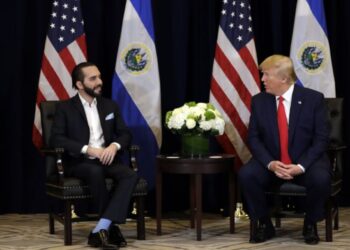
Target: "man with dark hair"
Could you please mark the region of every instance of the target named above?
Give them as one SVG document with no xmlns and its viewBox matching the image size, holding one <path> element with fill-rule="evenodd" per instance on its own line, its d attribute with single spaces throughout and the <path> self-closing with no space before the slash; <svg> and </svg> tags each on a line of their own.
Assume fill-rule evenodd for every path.
<svg viewBox="0 0 350 250">
<path fill-rule="evenodd" d="M 83 62 L 77 65 L 76 65 L 72 71 L 71 75 L 72 81 L 72 86 L 73 88 L 78 90 L 78 86 L 77 85 L 78 81 L 83 82 L 84 78 L 84 73 L 82 69 L 88 67 L 93 66 L 97 66 L 94 63 L 90 62 Z"/>
<path fill-rule="evenodd" d="M 248 142 L 253 158 L 239 170 L 239 180 L 248 213 L 253 223 L 258 223 L 257 230 L 252 233 L 250 243 L 259 243 L 271 238 L 276 234 L 270 218 L 265 193 L 273 185 L 280 185 L 287 180 L 305 186 L 307 193 L 305 203 L 305 215 L 303 231 L 304 239 L 307 244 L 317 244 L 319 240 L 316 223 L 324 218 L 324 205 L 330 194 L 331 180 L 331 171 L 330 162 L 326 154 L 329 138 L 329 129 L 323 95 L 316 91 L 295 85 L 296 77 L 293 66 L 292 60 L 288 57 L 280 55 L 273 55 L 264 60 L 261 64 L 262 78 L 266 91 L 258 94 L 252 98 L 250 123 L 248 129 Z"/>
<path fill-rule="evenodd" d="M 125 125 L 116 102 L 101 97 L 102 85 L 101 75 L 96 65 L 86 62 L 76 66 L 72 73 L 73 86 L 78 90 L 77 96 L 58 104 L 52 129 L 51 146 L 64 148 L 66 153 L 66 173 L 84 180 L 90 188 L 94 201 L 98 209 L 100 219 L 88 238 L 88 244 L 93 247 L 100 247 L 104 249 L 117 249 L 122 246 L 126 246 L 125 240 L 116 224 L 125 223 L 128 207 L 134 186 L 137 180 L 137 176 L 133 170 L 117 162 L 119 152 L 128 146 L 131 140 L 131 134 Z M 115 189 L 110 194 L 107 190 L 105 183 L 105 177 L 112 178 L 117 184 Z"/>
</svg>

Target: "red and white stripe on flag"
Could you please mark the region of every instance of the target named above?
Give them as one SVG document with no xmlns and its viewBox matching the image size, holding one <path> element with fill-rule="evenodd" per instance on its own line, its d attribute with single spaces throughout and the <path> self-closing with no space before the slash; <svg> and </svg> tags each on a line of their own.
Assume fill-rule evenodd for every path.
<svg viewBox="0 0 350 250">
<path fill-rule="evenodd" d="M 36 100 L 32 139 L 34 144 L 38 148 L 42 148 L 42 135 L 41 120 L 39 106 L 40 102 L 47 100 L 63 100 L 73 96 L 77 92 L 72 88 L 71 73 L 76 64 L 87 60 L 87 54 L 83 20 L 79 1 L 70 1 L 54 0 L 51 15 L 42 61 Z"/>
<path fill-rule="evenodd" d="M 221 21 L 220 23 L 213 67 L 210 95 L 210 101 L 222 114 L 226 123 L 224 135 L 216 137 L 226 153 L 230 153 L 236 155 L 236 169 L 249 160 L 251 155 L 246 143 L 247 131 L 250 115 L 250 109 L 251 97 L 260 91 L 260 84 L 254 39 L 252 28 L 252 19 L 250 13 L 250 5 L 248 0 L 243 1 L 223 1 Z"/>
</svg>

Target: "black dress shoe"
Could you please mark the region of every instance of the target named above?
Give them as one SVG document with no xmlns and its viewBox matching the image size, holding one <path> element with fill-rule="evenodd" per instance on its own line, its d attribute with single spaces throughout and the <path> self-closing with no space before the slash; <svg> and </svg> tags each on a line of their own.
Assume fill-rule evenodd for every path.
<svg viewBox="0 0 350 250">
<path fill-rule="evenodd" d="M 117 245 L 119 247 L 124 247 L 128 244 L 127 243 L 118 226 L 116 225 L 111 225 L 109 231 L 109 243 L 112 244 Z"/>
<path fill-rule="evenodd" d="M 304 224 L 303 231 L 304 240 L 306 244 L 310 244 L 313 245 L 318 244 L 319 240 L 320 240 L 317 232 L 317 228 L 316 224 Z"/>
<path fill-rule="evenodd" d="M 119 248 L 118 246 L 111 244 L 108 241 L 108 231 L 104 229 L 103 229 L 96 233 L 90 233 L 88 239 L 88 245 L 92 246 L 93 247 L 99 247 L 104 250 L 118 250 Z"/>
<path fill-rule="evenodd" d="M 249 241 L 251 243 L 259 243 L 264 242 L 269 239 L 273 238 L 275 235 L 275 230 L 271 222 L 267 222 L 269 223 L 259 223 L 259 225 L 253 231 L 251 237 Z"/>
</svg>

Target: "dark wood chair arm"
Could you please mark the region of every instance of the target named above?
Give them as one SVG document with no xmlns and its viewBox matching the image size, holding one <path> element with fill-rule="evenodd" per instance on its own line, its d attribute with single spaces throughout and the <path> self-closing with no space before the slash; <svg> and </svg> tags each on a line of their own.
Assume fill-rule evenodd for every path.
<svg viewBox="0 0 350 250">
<path fill-rule="evenodd" d="M 43 147 L 45 148 L 41 148 L 41 150 L 40 150 L 43 154 L 48 155 L 54 156 L 56 159 L 56 164 L 57 172 L 59 175 L 59 177 L 63 177 L 64 175 L 64 169 L 62 157 L 64 152 L 64 148 L 47 148 Z"/>
<path fill-rule="evenodd" d="M 330 145 L 328 149 L 330 151 L 334 151 L 332 152 L 337 151 L 348 149 L 347 148 L 347 146 L 343 145 Z"/>
<path fill-rule="evenodd" d="M 335 172 L 339 171 L 342 172 L 341 166 L 338 166 L 338 153 L 347 149 L 347 146 L 343 145 L 339 145 L 331 144 L 328 148 L 328 152 L 331 162 L 332 167 L 332 171 Z"/>
<path fill-rule="evenodd" d="M 43 148 L 42 147 L 41 152 L 46 155 L 51 155 L 56 157 L 56 166 L 58 174 L 62 177 L 64 176 L 64 168 L 62 158 L 64 151 L 64 149 L 62 148 Z M 128 148 L 130 160 L 130 165 L 129 163 L 130 168 L 137 172 L 138 170 L 137 158 L 136 157 L 137 153 L 140 149 L 138 145 L 132 145 Z"/>
<path fill-rule="evenodd" d="M 138 172 L 138 166 L 136 157 L 137 153 L 140 149 L 138 145 L 131 145 L 129 148 L 129 155 L 130 161 L 130 165 L 129 165 L 131 169 L 132 169 L 136 172 Z"/>
<path fill-rule="evenodd" d="M 55 156 L 56 154 L 56 152 L 54 148 L 41 148 L 40 151 L 41 152 L 45 155 L 51 155 Z"/>
</svg>

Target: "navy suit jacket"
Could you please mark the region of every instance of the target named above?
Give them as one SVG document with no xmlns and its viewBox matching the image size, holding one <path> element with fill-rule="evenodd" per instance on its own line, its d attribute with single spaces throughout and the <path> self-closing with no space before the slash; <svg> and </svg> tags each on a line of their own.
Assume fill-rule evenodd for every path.
<svg viewBox="0 0 350 250">
<path fill-rule="evenodd" d="M 85 112 L 79 96 L 77 95 L 72 98 L 58 103 L 52 128 L 50 141 L 53 147 L 63 147 L 68 154 L 69 158 L 78 160 L 84 158 L 81 152 L 82 147 L 89 144 L 90 132 Z M 116 103 L 108 99 L 101 97 L 97 97 L 97 108 L 104 137 L 105 142 L 105 146 L 109 146 L 112 142 L 116 142 L 120 144 L 122 149 L 130 145 L 131 138 L 131 134 L 129 130 L 126 126 L 122 118 L 118 107 Z"/>
<path fill-rule="evenodd" d="M 317 161 L 327 158 L 326 152 L 329 140 L 329 127 L 323 94 L 313 90 L 295 85 L 293 93 L 289 119 L 288 144 L 288 150 L 293 164 L 301 164 L 306 170 Z M 248 130 L 248 143 L 254 159 L 261 163 L 264 167 L 274 160 L 280 160 L 280 153 L 279 136 L 277 118 L 277 108 L 275 96 L 264 92 L 262 92 L 252 97 L 251 115 Z M 328 160 L 321 160 L 326 167 L 330 164 Z"/>
</svg>

